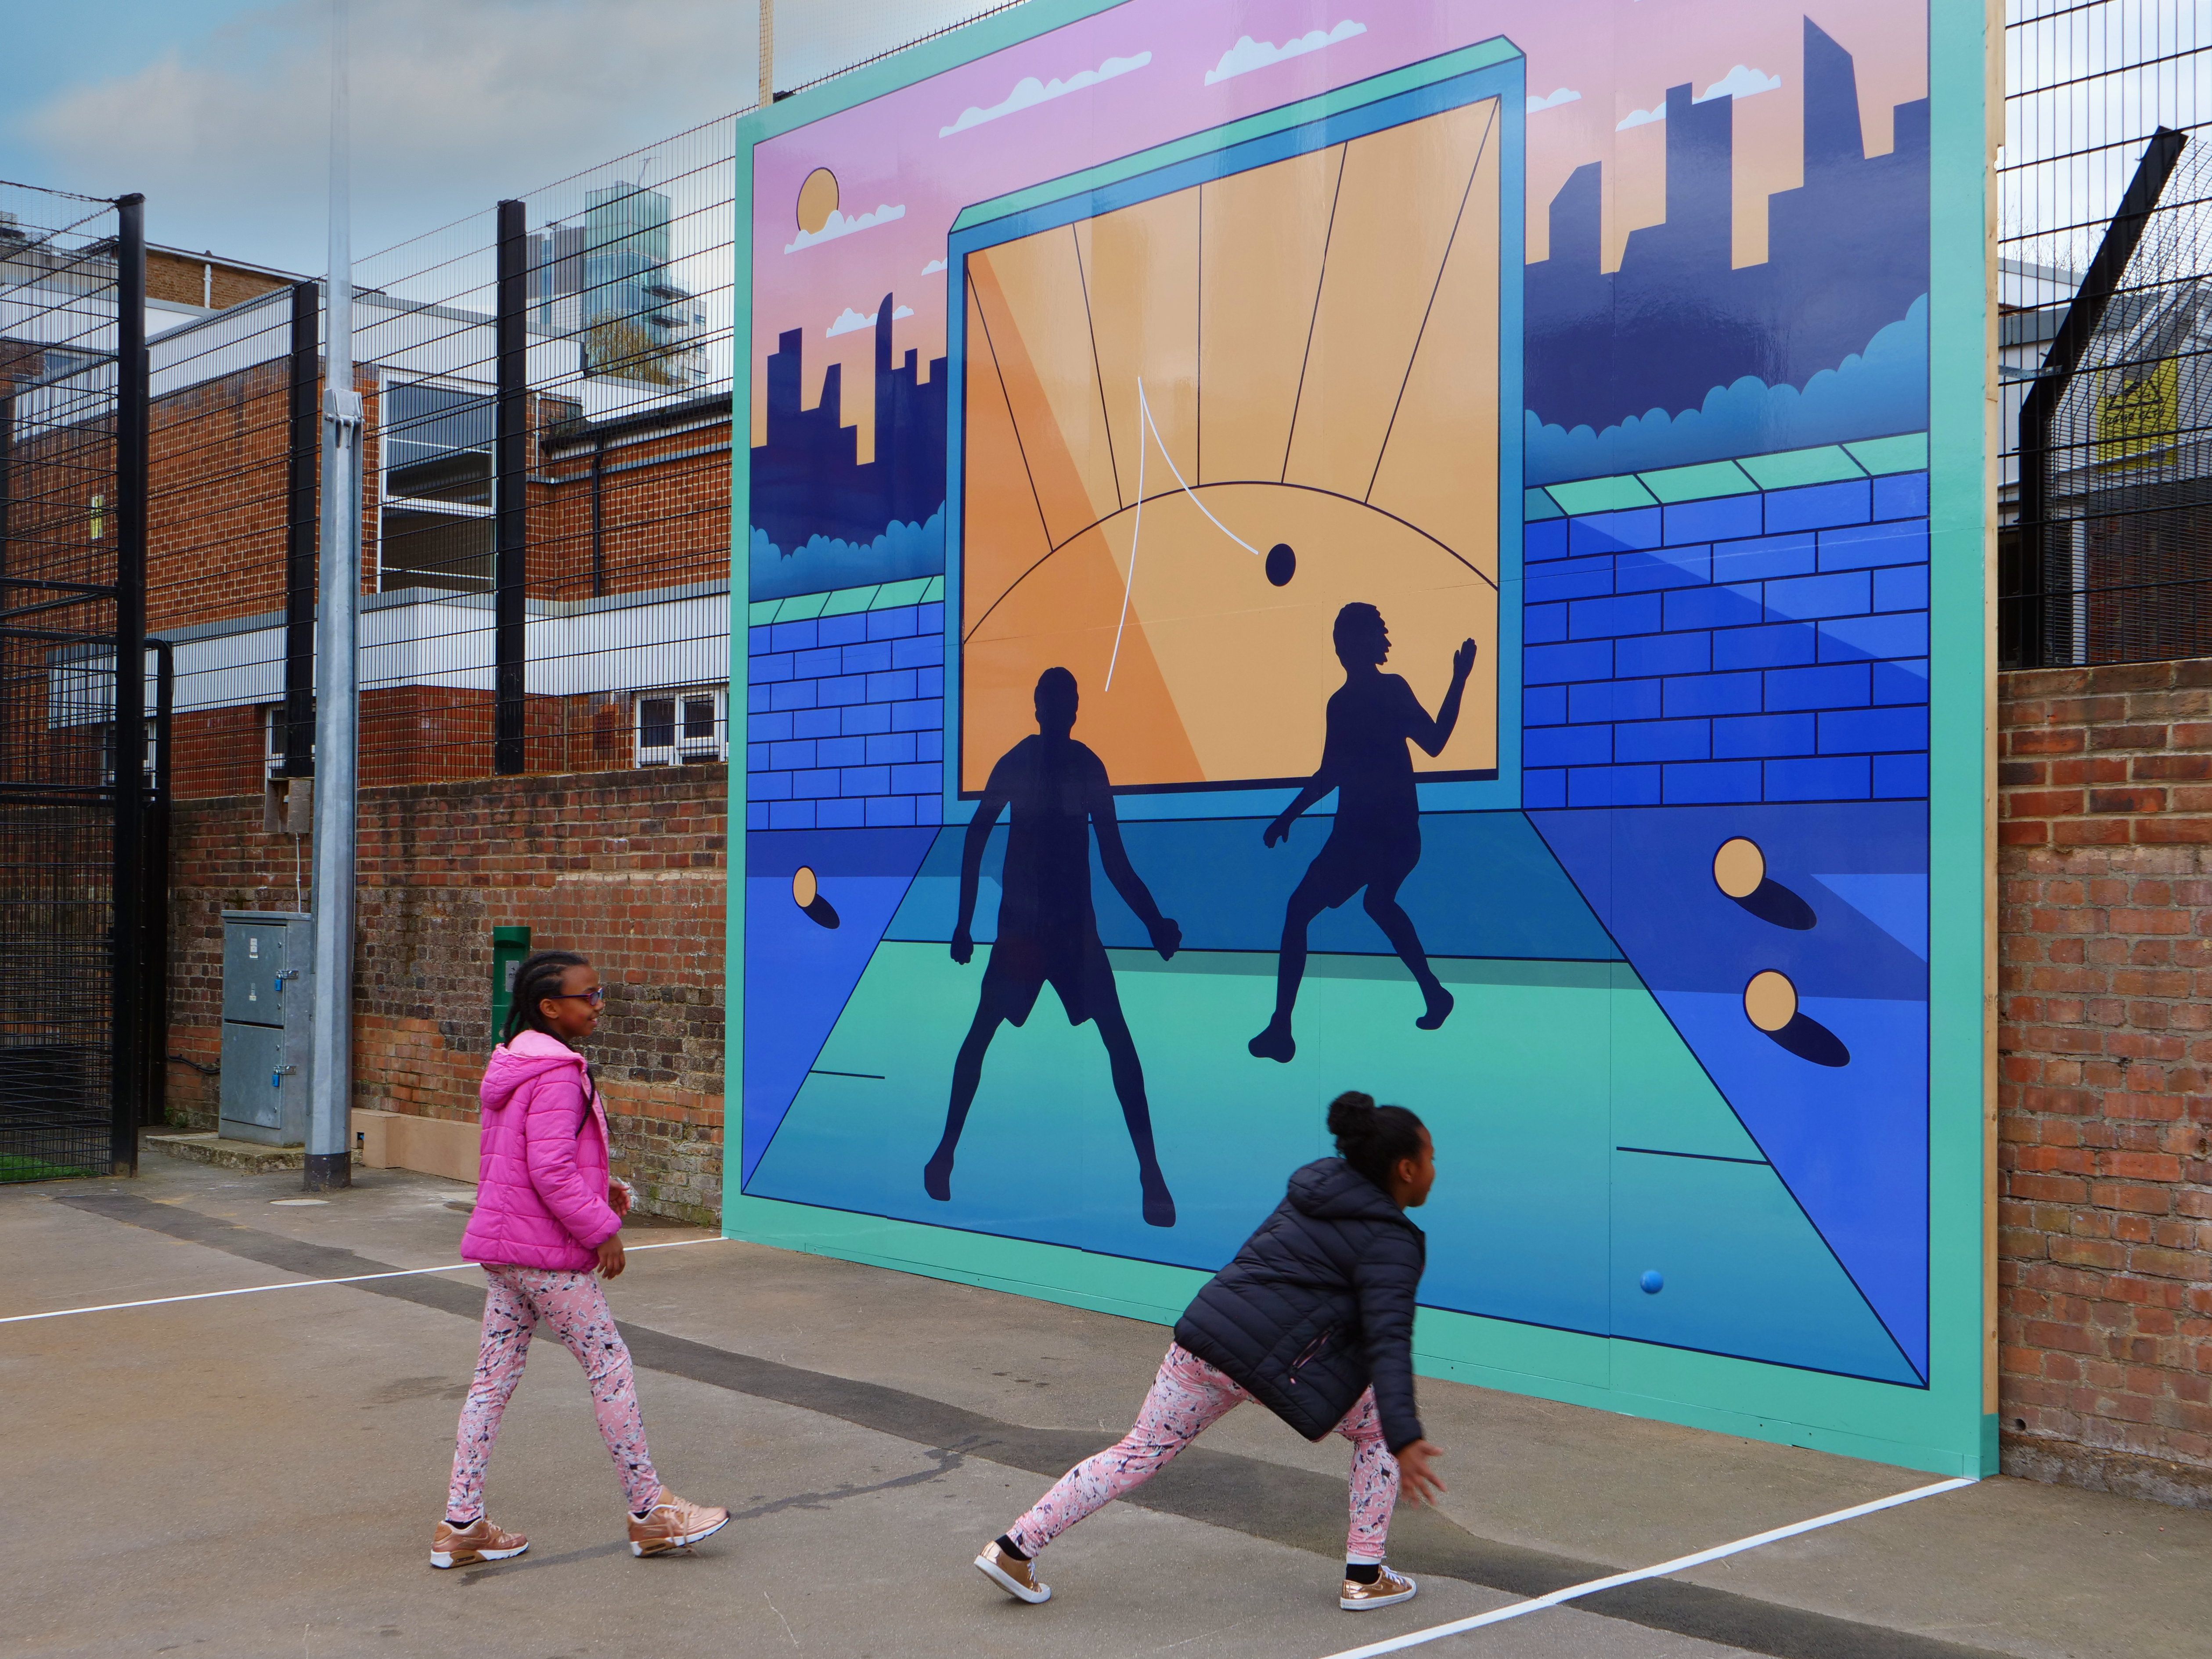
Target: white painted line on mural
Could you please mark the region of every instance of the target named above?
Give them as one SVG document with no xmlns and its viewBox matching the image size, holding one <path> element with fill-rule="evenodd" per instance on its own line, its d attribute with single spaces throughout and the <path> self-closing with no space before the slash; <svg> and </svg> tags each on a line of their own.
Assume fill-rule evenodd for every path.
<svg viewBox="0 0 2212 1659">
<path fill-rule="evenodd" d="M 1978 1484 L 1974 1477 L 1948 1480 L 1785 1526 L 1644 1568 L 1593 1580 L 1465 1619 L 1328 1656 L 1326 1659 L 1370 1659 L 1556 1607 L 1605 1590 L 1650 1579 L 1668 1577 L 1721 1559 L 1833 1525 Z"/>
<path fill-rule="evenodd" d="M 479 1267 L 482 1263 L 461 1262 L 433 1267 L 315 1280 L 296 1280 L 109 1304 L 102 1304 L 0 1317 L 0 1325 L 74 1316 L 143 1308 L 290 1289 L 355 1284 Z M 724 1241 L 720 1237 L 627 1246 L 625 1255 Z"/>
</svg>

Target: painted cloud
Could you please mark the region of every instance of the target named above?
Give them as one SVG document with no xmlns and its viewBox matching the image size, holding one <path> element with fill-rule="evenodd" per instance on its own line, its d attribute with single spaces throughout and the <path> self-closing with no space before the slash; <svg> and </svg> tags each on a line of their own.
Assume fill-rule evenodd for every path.
<svg viewBox="0 0 2212 1659">
<path fill-rule="evenodd" d="M 834 209 L 821 230 L 811 233 L 801 230 L 794 240 L 786 246 L 785 252 L 789 253 L 902 218 L 907 211 L 904 205 L 879 204 L 876 210 L 849 219 Z"/>
<path fill-rule="evenodd" d="M 1003 101 L 988 108 L 968 107 L 954 124 L 939 128 L 942 138 L 1071 93 L 1081 90 L 1150 64 L 1152 54 L 1146 50 L 1129 58 L 1109 58 L 1096 70 L 1085 70 L 1065 80 L 1041 82 L 1034 76 L 1024 77 Z"/>
<path fill-rule="evenodd" d="M 1782 82 L 1778 76 L 1768 76 L 1755 69 L 1739 64 L 1719 81 L 1708 87 L 1694 101 L 1705 102 L 1723 96 L 1742 98 L 1780 88 Z"/>
<path fill-rule="evenodd" d="M 1699 104 L 1723 97 L 1740 99 L 1780 88 L 1782 82 L 1779 76 L 1770 76 L 1754 68 L 1738 64 L 1729 73 L 1692 100 Z M 1666 119 L 1666 106 L 1663 100 L 1650 109 L 1636 109 L 1616 125 L 1618 131 Z M 1540 106 L 1537 100 L 1531 99 L 1529 107 L 1532 112 Z M 1555 93 L 1553 101 L 1566 101 Z"/>
<path fill-rule="evenodd" d="M 847 307 L 841 315 L 824 332 L 828 338 L 875 326 L 881 313 L 863 315 Z M 894 321 L 915 314 L 910 307 L 898 306 L 892 313 Z"/>
<path fill-rule="evenodd" d="M 1582 94 L 1576 90 L 1561 86 L 1547 96 L 1528 95 L 1525 112 L 1530 114 L 1581 100 Z"/>
<path fill-rule="evenodd" d="M 1204 76 L 1206 84 L 1212 84 L 1318 50 L 1366 32 L 1364 25 L 1347 18 L 1328 31 L 1316 30 L 1278 46 L 1244 36 L 1223 55 L 1216 66 Z"/>
<path fill-rule="evenodd" d="M 941 273 L 947 270 L 947 261 L 942 258 L 933 258 L 923 267 L 921 274 L 925 276 Z"/>
</svg>

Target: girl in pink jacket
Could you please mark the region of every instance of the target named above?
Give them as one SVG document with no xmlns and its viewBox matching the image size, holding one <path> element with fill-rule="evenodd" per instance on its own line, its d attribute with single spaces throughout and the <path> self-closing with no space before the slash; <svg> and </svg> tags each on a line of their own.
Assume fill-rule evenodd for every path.
<svg viewBox="0 0 2212 1659">
<path fill-rule="evenodd" d="M 520 1378 L 534 1329 L 544 1322 L 586 1370 L 598 1422 L 624 1488 L 633 1556 L 658 1555 L 698 1542 L 727 1524 L 727 1510 L 692 1504 L 661 1486 L 650 1457 L 635 1392 L 632 1361 L 592 1271 L 612 1279 L 625 1266 L 619 1231 L 633 1196 L 626 1183 L 611 1178 L 606 1110 L 576 1046 L 595 1029 L 605 997 L 597 972 L 580 955 L 544 951 L 520 965 L 504 1043 L 494 1049 L 482 1086 L 479 1196 L 462 1241 L 463 1257 L 485 1265 L 489 1285 L 480 1358 L 460 1419 L 447 1514 L 435 1528 L 431 1562 L 438 1569 L 508 1559 L 526 1551 L 528 1540 L 490 1523 L 482 1504 L 485 1469 L 503 1410 Z"/>
</svg>

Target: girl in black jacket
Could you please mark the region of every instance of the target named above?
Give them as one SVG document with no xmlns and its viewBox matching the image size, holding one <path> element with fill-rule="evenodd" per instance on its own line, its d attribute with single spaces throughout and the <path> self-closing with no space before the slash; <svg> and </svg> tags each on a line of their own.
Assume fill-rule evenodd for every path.
<svg viewBox="0 0 2212 1659">
<path fill-rule="evenodd" d="M 1218 1418 L 1247 1398 L 1259 1400 L 1313 1442 L 1334 1431 L 1352 1442 L 1351 1520 L 1340 1607 L 1361 1611 L 1411 1600 L 1416 1583 L 1382 1565 L 1388 1527 L 1402 1477 L 1417 1500 L 1430 1503 L 1445 1489 L 1431 1466 L 1440 1450 L 1425 1439 L 1415 1407 L 1409 1345 L 1425 1241 L 1404 1212 L 1425 1203 L 1435 1177 L 1431 1139 L 1414 1113 L 1349 1091 L 1331 1103 L 1327 1122 L 1340 1153 L 1295 1171 L 1285 1200 L 1186 1310 L 1137 1423 L 1119 1444 L 1080 1463 L 975 1559 L 975 1566 L 1012 1595 L 1030 1604 L 1048 1601 L 1051 1589 L 1036 1577 L 1033 1558 L 1069 1526 L 1148 1479 Z"/>
</svg>

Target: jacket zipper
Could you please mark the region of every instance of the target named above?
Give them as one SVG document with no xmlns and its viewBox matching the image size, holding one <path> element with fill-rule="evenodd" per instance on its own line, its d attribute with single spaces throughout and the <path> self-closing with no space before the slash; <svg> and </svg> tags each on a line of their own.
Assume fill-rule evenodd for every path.
<svg viewBox="0 0 2212 1659">
<path fill-rule="evenodd" d="M 1334 1334 L 1335 1327 L 1330 1327 L 1315 1337 L 1291 1363 L 1291 1370 L 1296 1371 L 1301 1369 L 1319 1352 Z M 1291 1381 L 1295 1384 L 1296 1380 L 1294 1376 Z"/>
</svg>

